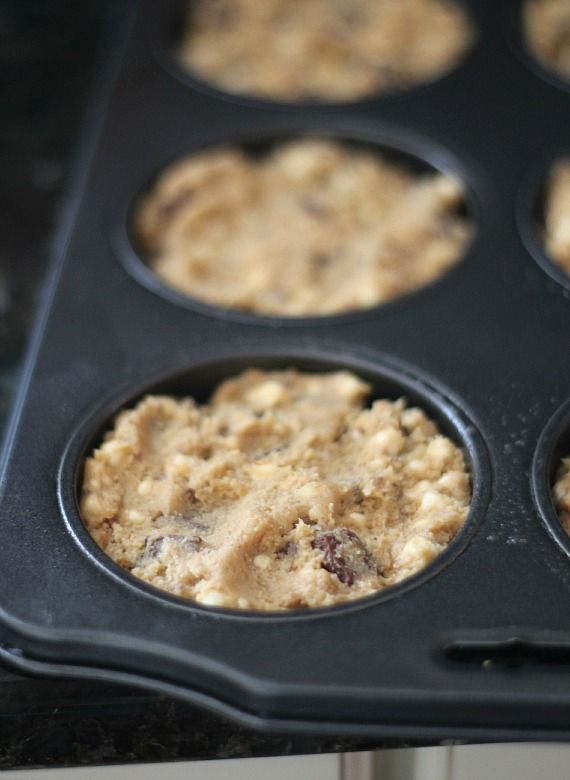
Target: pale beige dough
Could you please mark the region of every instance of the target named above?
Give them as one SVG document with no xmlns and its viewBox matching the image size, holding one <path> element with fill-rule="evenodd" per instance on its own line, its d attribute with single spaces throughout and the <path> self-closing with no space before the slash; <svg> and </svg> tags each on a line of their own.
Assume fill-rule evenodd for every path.
<svg viewBox="0 0 570 780">
<path fill-rule="evenodd" d="M 147 396 L 134 409 L 121 412 L 101 446 L 86 460 L 80 509 L 89 532 L 105 552 L 124 569 L 160 589 L 207 605 L 264 610 L 326 606 L 366 596 L 403 580 L 426 566 L 452 541 L 467 516 L 472 493 L 462 451 L 418 408 L 407 407 L 404 401 L 376 400 L 369 409 L 363 404 L 370 387 L 351 373 L 304 374 L 294 370 L 274 371 L 250 370 L 221 384 L 208 404 L 162 396 Z"/>
<path fill-rule="evenodd" d="M 528 43 L 535 56 L 546 66 L 566 79 L 570 79 L 570 2 L 566 0 L 526 0 L 523 9 L 523 15 L 524 27 Z"/>
<path fill-rule="evenodd" d="M 169 284 L 191 296 L 220 306 L 264 314 L 289 316 L 330 314 L 372 306 L 428 284 L 455 263 L 465 248 L 471 233 L 467 220 L 459 212 L 464 203 L 461 185 L 446 174 L 414 174 L 405 166 L 386 161 L 380 155 L 331 140 L 306 138 L 281 144 L 258 158 L 238 149 L 226 148 L 198 153 L 169 167 L 142 201 L 135 216 L 135 234 L 154 271 Z"/>
<path fill-rule="evenodd" d="M 193 0 L 179 50 L 180 61 L 193 73 L 227 91 L 283 100 L 349 101 L 404 88 L 433 79 L 452 69 L 472 43 L 473 33 L 470 23 L 458 5 L 448 0 L 262 0 Z"/>
<path fill-rule="evenodd" d="M 563 269 L 566 273 L 570 275 L 570 160 L 565 160 L 558 163 L 551 173 L 546 196 L 545 219 L 545 248 L 551 259 Z"/>
<path fill-rule="evenodd" d="M 570 457 L 567 457 L 562 460 L 557 472 L 556 479 L 553 489 L 553 499 L 561 522 L 566 532 L 570 535 Z"/>
</svg>

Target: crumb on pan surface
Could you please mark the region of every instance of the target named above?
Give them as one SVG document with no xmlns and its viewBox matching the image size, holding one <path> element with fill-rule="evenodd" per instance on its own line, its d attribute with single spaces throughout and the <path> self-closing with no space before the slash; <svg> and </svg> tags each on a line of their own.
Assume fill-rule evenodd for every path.
<svg viewBox="0 0 570 780">
<path fill-rule="evenodd" d="M 279 0 L 193 0 L 178 52 L 181 63 L 193 73 L 227 91 L 283 100 L 348 101 L 409 87 L 435 78 L 453 68 L 471 44 L 474 36 L 469 22 L 460 6 L 449 0 Z"/>
<path fill-rule="evenodd" d="M 387 161 L 380 154 L 331 140 L 304 138 L 279 144 L 259 157 L 236 148 L 219 148 L 195 154 L 169 166 L 142 200 L 134 216 L 134 235 L 152 270 L 169 285 L 197 299 L 228 308 L 276 316 L 325 315 L 370 307 L 428 284 L 449 269 L 460 257 L 471 237 L 470 222 L 460 214 L 465 198 L 458 180 L 442 173 L 414 173 L 405 165 Z"/>
<path fill-rule="evenodd" d="M 418 408 L 406 406 L 405 401 L 376 400 L 368 407 L 364 406 L 371 387 L 351 373 L 343 371 L 319 374 L 251 369 L 222 383 L 207 404 L 164 396 L 146 396 L 135 408 L 121 412 L 102 443 L 85 462 L 80 506 L 87 529 L 106 554 L 133 575 L 167 592 L 208 605 L 263 610 L 326 606 L 360 598 L 395 584 L 425 567 L 451 543 L 467 516 L 471 498 L 470 480 L 461 450 Z"/>
<path fill-rule="evenodd" d="M 570 534 L 570 456 L 562 459 L 558 470 L 553 488 L 553 500 L 561 523 L 566 533 Z"/>
<path fill-rule="evenodd" d="M 544 238 L 545 248 L 552 260 L 568 274 L 570 274 L 570 158 L 555 164 L 550 176 L 546 195 L 545 214 L 544 220 L 545 224 Z"/>
<path fill-rule="evenodd" d="M 566 0 L 526 0 L 523 9 L 523 19 L 526 37 L 531 50 L 540 62 L 566 79 L 570 79 L 570 3 Z"/>
</svg>

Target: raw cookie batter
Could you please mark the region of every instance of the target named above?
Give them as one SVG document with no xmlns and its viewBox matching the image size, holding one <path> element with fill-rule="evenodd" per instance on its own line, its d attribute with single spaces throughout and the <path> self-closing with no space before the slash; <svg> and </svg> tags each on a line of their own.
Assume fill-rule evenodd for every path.
<svg viewBox="0 0 570 780">
<path fill-rule="evenodd" d="M 546 200 L 545 217 L 545 247 L 548 254 L 566 273 L 570 275 L 570 160 L 565 160 L 558 163 L 551 173 Z"/>
<path fill-rule="evenodd" d="M 228 91 L 284 100 L 347 101 L 401 89 L 433 79 L 453 68 L 469 46 L 473 36 L 470 24 L 461 9 L 449 0 L 293 0 L 193 0 L 179 53 L 183 65 L 204 79 Z"/>
<path fill-rule="evenodd" d="M 458 213 L 463 204 L 462 188 L 455 179 L 438 173 L 414 174 L 405 166 L 385 161 L 380 155 L 331 140 L 306 138 L 280 144 L 262 156 L 254 156 L 236 148 L 216 149 L 197 154 L 170 166 L 143 200 L 135 216 L 135 234 L 154 271 L 168 283 L 191 296 L 220 306 L 273 315 L 322 315 L 369 307 L 430 283 L 457 261 L 471 236 L 467 221 Z"/>
<path fill-rule="evenodd" d="M 562 459 L 561 463 L 558 470 L 555 483 L 553 489 L 553 495 L 555 506 L 558 512 L 561 523 L 567 533 L 570 534 L 570 456 Z"/>
<path fill-rule="evenodd" d="M 570 79 L 570 2 L 566 0 L 527 0 L 524 6 L 523 14 L 524 26 L 528 43 L 534 54 L 543 64 L 566 79 Z"/>
<path fill-rule="evenodd" d="M 423 568 L 449 544 L 464 522 L 470 505 L 470 482 L 461 450 L 438 430 L 422 411 L 400 401 L 376 400 L 369 409 L 363 406 L 370 387 L 349 372 L 314 374 L 285 371 L 250 370 L 221 384 L 208 404 L 200 406 L 193 399 L 147 396 L 134 409 L 121 412 L 103 443 L 85 462 L 81 510 L 88 530 L 104 551 L 122 567 L 158 588 L 208 605 L 266 610 L 325 606 L 360 598 L 394 584 Z"/>
</svg>

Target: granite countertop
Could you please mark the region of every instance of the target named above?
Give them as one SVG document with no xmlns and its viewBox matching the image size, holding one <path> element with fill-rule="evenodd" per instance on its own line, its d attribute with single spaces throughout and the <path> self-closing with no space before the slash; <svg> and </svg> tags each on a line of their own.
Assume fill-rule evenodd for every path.
<svg viewBox="0 0 570 780">
<path fill-rule="evenodd" d="M 88 98 L 98 39 L 111 0 L 9 0 L 0 5 L 0 85 L 3 108 L 0 129 L 0 230 L 3 239 L 0 246 L 0 426 L 4 424 L 10 406 L 45 267 L 49 240 L 54 228 L 83 109 Z M 303 736 L 278 736 L 252 732 L 186 704 L 146 692 L 113 685 L 22 677 L 0 667 L 0 769 L 151 761 L 294 754 L 373 749 L 377 744 L 349 738 L 326 739 Z"/>
</svg>

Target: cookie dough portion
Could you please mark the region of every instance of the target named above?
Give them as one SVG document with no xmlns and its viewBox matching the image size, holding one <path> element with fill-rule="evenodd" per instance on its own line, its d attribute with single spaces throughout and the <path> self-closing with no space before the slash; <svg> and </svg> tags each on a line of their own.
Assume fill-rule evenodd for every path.
<svg viewBox="0 0 570 780">
<path fill-rule="evenodd" d="M 546 66 L 566 79 L 570 79 L 570 3 L 566 0 L 527 0 L 524 6 L 523 13 L 524 27 L 528 43 L 535 56 Z"/>
<path fill-rule="evenodd" d="M 570 535 L 570 457 L 563 458 L 559 467 L 553 489 L 553 497 L 556 509 L 557 509 L 561 523 L 565 531 Z"/>
<path fill-rule="evenodd" d="M 546 198 L 545 219 L 545 247 L 548 254 L 566 273 L 570 275 L 570 160 L 565 160 L 558 163 L 554 168 L 551 174 Z"/>
<path fill-rule="evenodd" d="M 470 23 L 459 7 L 449 0 L 300 0 L 193 0 L 179 53 L 183 65 L 204 79 L 228 91 L 284 100 L 310 100 L 345 101 L 405 88 L 432 79 L 453 68 L 472 42 L 473 36 Z"/>
<path fill-rule="evenodd" d="M 386 161 L 380 155 L 330 140 L 306 138 L 282 144 L 258 158 L 238 149 L 217 149 L 194 155 L 169 167 L 141 203 L 135 218 L 135 233 L 154 271 L 172 286 L 193 297 L 225 307 L 272 315 L 322 315 L 369 307 L 429 283 L 456 262 L 470 238 L 469 224 L 459 213 L 464 201 L 461 187 L 455 179 L 441 174 L 413 174 L 407 167 Z"/>
<path fill-rule="evenodd" d="M 221 384 L 208 404 L 200 406 L 190 398 L 179 400 L 164 396 L 148 396 L 133 409 L 120 413 L 102 445 L 85 461 L 81 513 L 92 537 L 113 560 L 137 577 L 171 593 L 209 605 L 266 610 L 325 606 L 363 597 L 401 581 L 430 563 L 452 540 L 466 518 L 470 502 L 470 482 L 461 450 L 441 433 L 420 409 L 407 407 L 403 401 L 376 400 L 369 409 L 363 405 L 370 387 L 351 373 L 303 374 L 295 370 L 275 371 L 250 370 Z"/>
</svg>

